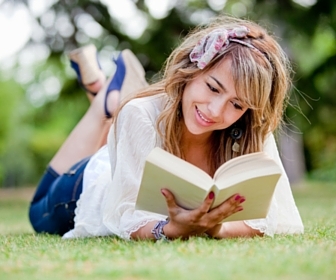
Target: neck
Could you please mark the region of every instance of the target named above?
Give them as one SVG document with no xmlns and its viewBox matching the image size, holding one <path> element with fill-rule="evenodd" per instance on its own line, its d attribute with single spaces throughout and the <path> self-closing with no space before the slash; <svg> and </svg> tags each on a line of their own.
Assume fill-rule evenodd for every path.
<svg viewBox="0 0 336 280">
<path fill-rule="evenodd" d="M 200 168 L 206 172 L 211 176 L 213 175 L 211 169 L 209 162 L 209 155 L 211 147 L 211 133 L 202 135 L 193 135 L 185 128 L 183 131 L 182 136 L 181 149 L 185 160 L 194 165 Z"/>
<path fill-rule="evenodd" d="M 185 148 L 189 147 L 203 149 L 208 149 L 210 146 L 212 133 L 210 133 L 199 135 L 195 135 L 189 132 L 185 126 L 184 126 L 182 134 L 181 143 L 182 141 L 182 147 Z"/>
</svg>

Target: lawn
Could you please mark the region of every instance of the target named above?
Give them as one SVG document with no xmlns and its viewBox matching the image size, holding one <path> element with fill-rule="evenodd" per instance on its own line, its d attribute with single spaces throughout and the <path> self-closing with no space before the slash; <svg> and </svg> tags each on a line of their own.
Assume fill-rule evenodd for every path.
<svg viewBox="0 0 336 280">
<path fill-rule="evenodd" d="M 277 236 L 273 238 L 237 239 L 219 241 L 201 238 L 194 238 L 188 241 L 176 241 L 168 243 L 134 242 L 126 242 L 114 237 L 84 239 L 65 241 L 56 236 L 40 235 L 34 234 L 27 220 L 27 209 L 32 189 L 0 190 L 0 279 L 136 279 L 296 279 L 336 279 L 336 184 L 308 182 L 295 187 L 294 194 L 305 225 L 305 234 L 296 236 Z"/>
</svg>

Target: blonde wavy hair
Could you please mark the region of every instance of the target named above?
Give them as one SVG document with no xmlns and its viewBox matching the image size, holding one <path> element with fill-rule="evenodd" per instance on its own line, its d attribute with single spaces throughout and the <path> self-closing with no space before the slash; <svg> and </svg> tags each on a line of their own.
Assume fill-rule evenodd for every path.
<svg viewBox="0 0 336 280">
<path fill-rule="evenodd" d="M 182 97 L 186 85 L 200 74 L 205 73 L 217 66 L 225 59 L 229 58 L 231 62 L 231 69 L 238 97 L 249 108 L 244 114 L 234 125 L 243 129 L 243 136 L 239 139 L 240 149 L 239 153 L 231 151 L 234 141 L 230 136 L 231 127 L 213 132 L 211 147 L 208 160 L 212 173 L 222 164 L 233 157 L 240 155 L 261 151 L 267 134 L 275 131 L 281 123 L 283 115 L 288 99 L 288 95 L 291 85 L 291 68 L 288 58 L 276 40 L 262 26 L 250 21 L 224 16 L 220 16 L 211 21 L 208 25 L 195 28 L 169 56 L 162 70 L 162 79 L 137 94 L 134 98 L 140 98 L 165 93 L 168 97 L 166 106 L 157 119 L 157 130 L 160 135 L 165 150 L 183 159 L 185 157 L 181 148 L 182 124 L 183 118 L 176 113 L 180 110 Z M 203 70 L 197 68 L 196 63 L 192 63 L 189 58 L 190 53 L 199 40 L 215 29 L 232 29 L 241 26 L 248 27 L 249 31 L 246 39 L 240 39 L 253 45 L 258 51 L 235 42 L 231 42 L 225 51 L 212 60 Z M 117 119 L 120 109 L 130 100 L 126 100 L 115 115 Z"/>
</svg>

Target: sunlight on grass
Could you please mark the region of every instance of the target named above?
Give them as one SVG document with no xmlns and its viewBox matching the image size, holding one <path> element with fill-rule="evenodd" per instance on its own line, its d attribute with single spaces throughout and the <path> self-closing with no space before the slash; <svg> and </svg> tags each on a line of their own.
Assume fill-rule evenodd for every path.
<svg viewBox="0 0 336 280">
<path fill-rule="evenodd" d="M 194 238 L 186 242 L 176 241 L 169 243 L 135 242 L 127 242 L 114 237 L 71 240 L 63 241 L 57 236 L 39 235 L 33 234 L 27 219 L 28 199 L 15 199 L 14 197 L 0 198 L 0 272 L 0 279 L 143 279 L 304 279 L 334 279 L 336 275 L 336 224 L 332 213 L 336 213 L 336 186 L 331 184 L 307 183 L 296 188 L 294 194 L 306 228 L 305 234 L 296 236 L 283 236 L 249 239 L 215 240 L 200 238 Z"/>
</svg>

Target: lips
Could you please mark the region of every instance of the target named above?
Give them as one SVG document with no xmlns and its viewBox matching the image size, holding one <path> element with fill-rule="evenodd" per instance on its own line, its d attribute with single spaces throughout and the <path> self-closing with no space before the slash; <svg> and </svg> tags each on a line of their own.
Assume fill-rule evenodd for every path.
<svg viewBox="0 0 336 280">
<path fill-rule="evenodd" d="M 199 117 L 205 122 L 211 124 L 209 123 L 214 123 L 212 120 L 208 119 L 204 116 L 202 114 L 198 108 L 196 106 L 196 111 Z"/>
</svg>

